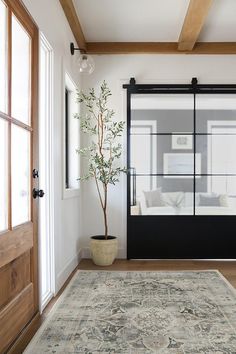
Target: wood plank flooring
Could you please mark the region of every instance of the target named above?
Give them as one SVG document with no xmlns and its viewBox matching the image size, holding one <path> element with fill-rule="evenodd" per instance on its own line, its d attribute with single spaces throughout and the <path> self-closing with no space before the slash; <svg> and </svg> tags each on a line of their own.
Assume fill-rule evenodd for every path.
<svg viewBox="0 0 236 354">
<path fill-rule="evenodd" d="M 139 271 L 143 270 L 150 271 L 166 270 L 170 271 L 185 270 L 204 270 L 215 269 L 219 270 L 232 285 L 236 288 L 236 261 L 200 261 L 170 260 L 128 260 L 116 260 L 112 266 L 106 267 L 99 267 L 93 264 L 92 260 L 88 259 L 84 259 L 79 263 L 78 269 L 89 270 L 101 270 L 99 269 L 108 270 L 134 270 Z"/>
<path fill-rule="evenodd" d="M 83 259 L 78 266 L 72 273 L 67 280 L 57 295 L 50 302 L 44 310 L 42 316 L 42 321 L 45 320 L 52 307 L 66 288 L 69 282 L 77 270 L 77 269 L 86 270 L 134 270 L 138 271 L 145 270 L 150 271 L 167 270 L 171 271 L 184 270 L 203 270 L 216 269 L 220 271 L 232 285 L 236 288 L 236 261 L 183 261 L 178 260 L 174 261 L 164 260 L 153 260 L 149 261 L 143 260 L 125 260 L 117 259 L 112 266 L 106 267 L 101 267 L 94 265 L 91 259 Z"/>
<path fill-rule="evenodd" d="M 189 270 L 203 270 L 216 269 L 220 271 L 232 285 L 236 288 L 236 261 L 183 261 L 178 260 L 174 261 L 164 260 L 153 260 L 149 261 L 143 260 L 129 260 L 129 261 L 121 259 L 116 260 L 112 266 L 106 267 L 101 267 L 94 265 L 91 259 L 83 259 L 78 266 L 72 273 L 67 280 L 57 295 L 52 299 L 44 310 L 42 316 L 42 322 L 45 320 L 50 311 L 52 307 L 66 288 L 69 282 L 77 270 L 77 269 L 84 270 L 117 270 L 115 271 L 124 270 L 134 270 L 139 271 L 144 270 L 149 271 L 168 270 L 166 271 Z"/>
</svg>

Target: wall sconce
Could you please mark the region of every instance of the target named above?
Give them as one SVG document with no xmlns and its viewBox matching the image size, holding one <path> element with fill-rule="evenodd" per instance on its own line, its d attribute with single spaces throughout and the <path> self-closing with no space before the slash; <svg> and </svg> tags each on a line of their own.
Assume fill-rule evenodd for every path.
<svg viewBox="0 0 236 354">
<path fill-rule="evenodd" d="M 70 45 L 70 49 L 71 55 L 74 55 L 75 51 L 80 51 L 80 54 L 78 60 L 79 69 L 80 73 L 90 74 L 94 71 L 95 67 L 95 64 L 93 58 L 89 55 L 85 53 L 87 52 L 83 49 L 77 48 L 75 48 L 74 43 L 71 42 Z"/>
</svg>

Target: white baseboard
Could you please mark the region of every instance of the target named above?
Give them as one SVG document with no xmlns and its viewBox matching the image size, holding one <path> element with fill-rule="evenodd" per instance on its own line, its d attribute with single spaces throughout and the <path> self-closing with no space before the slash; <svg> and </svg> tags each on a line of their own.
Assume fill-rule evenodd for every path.
<svg viewBox="0 0 236 354">
<path fill-rule="evenodd" d="M 82 250 L 82 258 L 89 259 L 91 258 L 91 254 L 90 249 L 89 247 L 84 247 Z M 126 259 L 126 252 L 124 248 L 119 248 L 118 250 L 118 254 L 117 258 L 122 259 Z"/>
<path fill-rule="evenodd" d="M 75 268 L 77 267 L 82 258 L 82 249 L 80 249 L 77 255 L 75 255 L 72 259 L 68 261 L 66 265 L 58 275 L 57 274 L 56 281 L 56 294 L 57 294 Z"/>
</svg>

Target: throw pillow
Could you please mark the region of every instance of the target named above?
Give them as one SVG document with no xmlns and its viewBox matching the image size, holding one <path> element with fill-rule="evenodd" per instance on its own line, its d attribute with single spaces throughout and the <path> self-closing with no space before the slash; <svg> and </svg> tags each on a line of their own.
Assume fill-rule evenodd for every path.
<svg viewBox="0 0 236 354">
<path fill-rule="evenodd" d="M 224 194 L 222 194 L 218 197 L 220 197 L 220 205 L 223 207 L 229 207 L 229 204 L 228 195 Z"/>
<path fill-rule="evenodd" d="M 200 194 L 199 197 L 199 206 L 221 206 L 220 197 L 221 196 L 205 196 Z"/>
<path fill-rule="evenodd" d="M 149 191 L 143 191 L 144 196 L 145 198 L 147 208 L 148 207 L 158 207 L 165 206 L 165 204 L 162 197 L 161 188 L 157 188 L 157 189 Z"/>
</svg>

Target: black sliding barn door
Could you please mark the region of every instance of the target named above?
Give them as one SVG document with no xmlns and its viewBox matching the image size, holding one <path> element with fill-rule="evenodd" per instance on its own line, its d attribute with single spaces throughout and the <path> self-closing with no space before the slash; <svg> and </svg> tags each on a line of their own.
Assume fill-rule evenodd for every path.
<svg viewBox="0 0 236 354">
<path fill-rule="evenodd" d="M 130 84 L 123 87 L 127 90 L 127 144 L 128 148 L 127 203 L 127 259 L 236 259 L 236 245 L 234 233 L 236 225 L 236 85 L 197 85 L 197 79 L 192 79 L 191 85 L 138 85 L 132 78 Z"/>
</svg>

